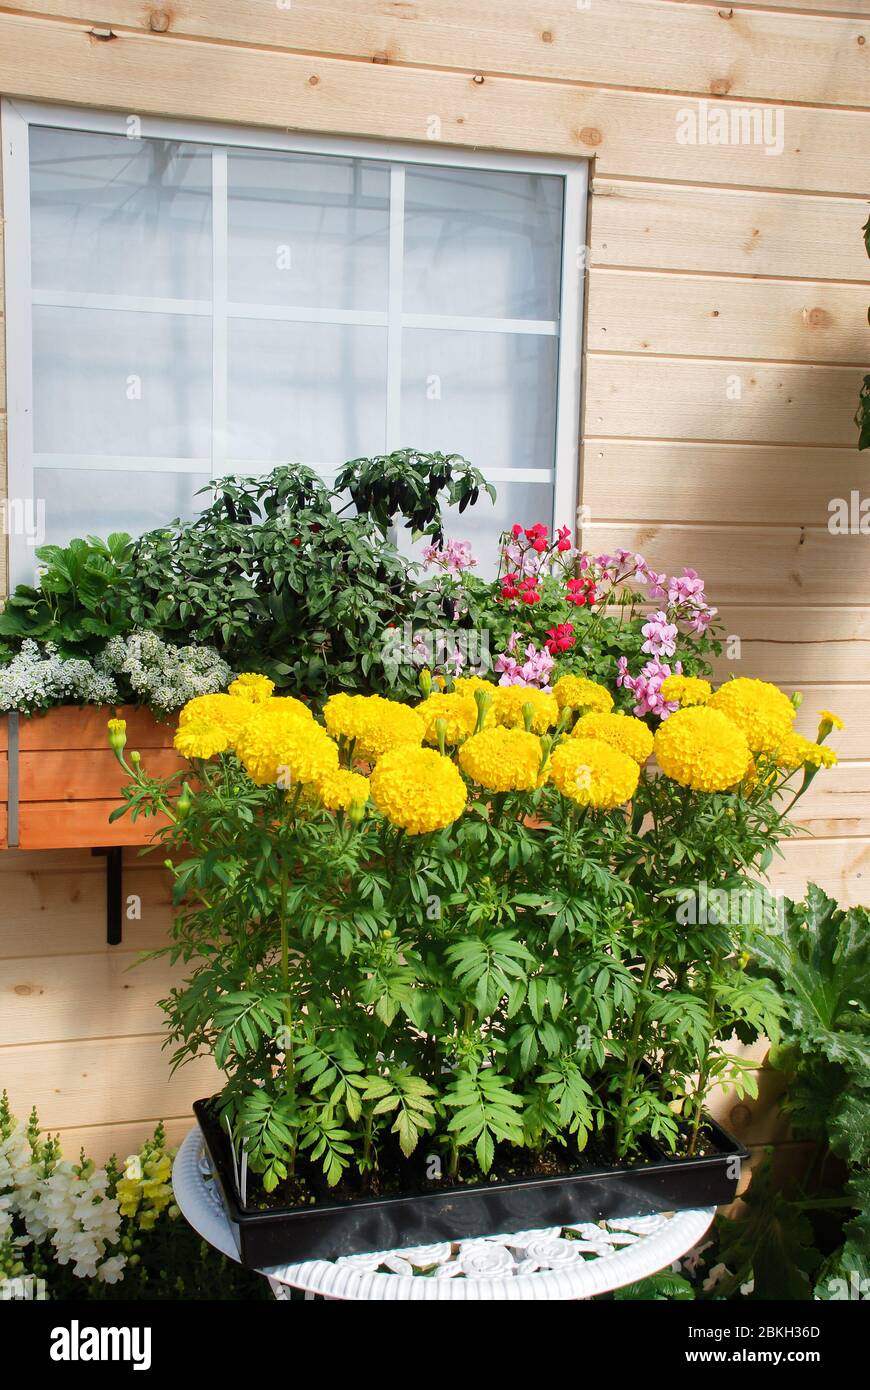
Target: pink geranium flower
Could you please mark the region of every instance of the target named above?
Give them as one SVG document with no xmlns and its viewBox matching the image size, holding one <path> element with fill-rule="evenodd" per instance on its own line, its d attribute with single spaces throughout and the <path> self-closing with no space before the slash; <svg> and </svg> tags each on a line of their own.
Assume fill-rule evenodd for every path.
<svg viewBox="0 0 870 1390">
<path fill-rule="evenodd" d="M 676 649 L 676 642 L 678 631 L 675 624 L 668 622 L 666 615 L 662 610 L 651 616 L 641 629 L 644 639 L 641 650 L 655 657 L 666 656 L 672 656 Z"/>
<path fill-rule="evenodd" d="M 620 657 L 617 664 L 618 672 L 616 684 L 629 690 L 634 694 L 636 702 L 632 711 L 638 718 L 652 714 L 663 720 L 679 708 L 678 703 L 665 701 L 661 694 L 661 685 L 670 674 L 682 674 L 682 663 L 677 661 L 673 668 L 654 659 L 648 661 L 636 677 L 630 676 L 626 657 Z"/>
</svg>

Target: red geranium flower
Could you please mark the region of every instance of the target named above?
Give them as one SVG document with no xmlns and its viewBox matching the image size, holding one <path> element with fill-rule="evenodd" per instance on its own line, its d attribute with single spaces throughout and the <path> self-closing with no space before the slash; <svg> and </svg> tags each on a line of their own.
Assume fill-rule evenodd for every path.
<svg viewBox="0 0 870 1390">
<path fill-rule="evenodd" d="M 578 606 L 595 603 L 596 593 L 593 580 L 589 578 L 576 578 L 567 580 L 567 592 L 565 596 L 565 601 Z"/>
<path fill-rule="evenodd" d="M 500 596 L 502 600 L 515 599 L 519 593 L 517 582 L 520 577 L 518 573 L 514 572 L 503 577 L 500 582 L 502 586 Z"/>
<path fill-rule="evenodd" d="M 575 643 L 573 624 L 558 624 L 554 628 L 548 629 L 546 635 L 547 639 L 544 645 L 551 655 L 556 656 L 570 649 Z"/>
<path fill-rule="evenodd" d="M 546 541 L 548 534 L 548 528 L 541 523 L 537 523 L 531 527 L 525 530 L 525 535 L 528 541 L 537 549 L 542 548 L 539 543 L 543 541 L 546 549 Z"/>
<path fill-rule="evenodd" d="M 519 596 L 521 601 L 528 605 L 533 605 L 541 601 L 541 595 L 538 590 L 538 578 L 535 576 L 527 576 L 521 582 L 519 588 Z"/>
</svg>

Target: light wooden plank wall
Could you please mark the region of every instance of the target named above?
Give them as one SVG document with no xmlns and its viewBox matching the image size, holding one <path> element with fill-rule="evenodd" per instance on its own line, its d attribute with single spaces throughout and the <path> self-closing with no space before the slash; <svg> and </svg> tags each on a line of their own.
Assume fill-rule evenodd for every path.
<svg viewBox="0 0 870 1390">
<path fill-rule="evenodd" d="M 776 882 L 794 895 L 813 879 L 846 902 L 870 902 L 870 613 L 867 602 L 870 537 L 833 537 L 826 531 L 830 498 L 869 493 L 868 458 L 857 455 L 852 420 L 858 383 L 868 359 L 868 267 L 860 237 L 870 179 L 870 0 L 685 3 L 681 0 L 595 0 L 587 10 L 564 0 L 295 0 L 289 8 L 259 0 L 19 0 L 0 7 L 0 93 L 132 112 L 402 140 L 426 140 L 437 115 L 444 143 L 593 159 L 583 414 L 582 500 L 590 510 L 589 544 L 641 548 L 658 570 L 690 563 L 703 573 L 740 652 L 721 661 L 718 675 L 755 674 L 805 692 L 798 727 L 812 733 L 818 708 L 835 708 L 846 717 L 841 769 L 816 783 L 800 814 L 812 836 L 785 844 Z M 170 912 L 164 874 L 128 855 L 127 890 L 142 896 L 143 920 L 126 924 L 121 951 L 103 945 L 102 867 L 85 853 L 0 854 L 0 1077 L 22 1112 L 34 1101 L 73 1149 L 128 1152 L 161 1115 L 177 1139 L 188 1122 L 190 1101 L 212 1084 L 209 1065 L 169 1080 L 155 1001 L 170 983 L 162 964 L 125 971 L 137 950 L 164 940 Z M 783 152 L 769 155 L 761 145 L 680 144 L 676 123 L 701 100 L 782 120 Z M 769 1078 L 762 1073 L 762 1099 L 741 1110 L 725 1097 L 716 1108 L 749 1143 L 784 1139 Z M 4 437 L 5 384 L 0 366 L 0 442 Z"/>
</svg>

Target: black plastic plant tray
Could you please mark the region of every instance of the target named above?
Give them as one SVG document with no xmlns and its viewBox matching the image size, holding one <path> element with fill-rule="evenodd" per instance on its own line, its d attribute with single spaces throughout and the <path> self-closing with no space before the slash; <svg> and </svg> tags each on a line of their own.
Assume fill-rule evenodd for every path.
<svg viewBox="0 0 870 1390">
<path fill-rule="evenodd" d="M 705 1135 L 718 1151 L 693 1158 L 673 1158 L 651 1145 L 649 1160 L 628 1168 L 600 1167 L 554 1176 L 515 1179 L 438 1189 L 423 1194 L 358 1199 L 295 1209 L 258 1210 L 241 1206 L 229 1136 L 214 1117 L 211 1101 L 201 1099 L 193 1105 L 234 1231 L 242 1263 L 255 1268 L 406 1247 L 606 1219 L 727 1204 L 734 1199 L 743 1162 L 749 1152 L 710 1118 L 705 1116 Z"/>
</svg>

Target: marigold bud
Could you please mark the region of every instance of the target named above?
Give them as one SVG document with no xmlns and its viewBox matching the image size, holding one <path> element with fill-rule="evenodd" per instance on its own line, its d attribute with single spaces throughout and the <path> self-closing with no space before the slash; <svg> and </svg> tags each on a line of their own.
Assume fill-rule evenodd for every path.
<svg viewBox="0 0 870 1390">
<path fill-rule="evenodd" d="M 435 719 L 435 729 L 439 751 L 443 757 L 446 755 L 446 744 L 447 722 L 442 718 Z"/>
<path fill-rule="evenodd" d="M 118 752 L 122 751 L 126 744 L 126 720 L 114 718 L 107 721 L 108 737 L 109 745 L 114 751 Z"/>
<path fill-rule="evenodd" d="M 478 687 L 474 690 L 474 697 L 477 707 L 478 712 L 475 733 L 480 733 L 485 726 L 486 717 L 493 703 L 493 698 L 490 692 L 482 688 Z"/>
</svg>

